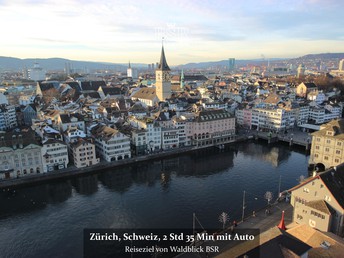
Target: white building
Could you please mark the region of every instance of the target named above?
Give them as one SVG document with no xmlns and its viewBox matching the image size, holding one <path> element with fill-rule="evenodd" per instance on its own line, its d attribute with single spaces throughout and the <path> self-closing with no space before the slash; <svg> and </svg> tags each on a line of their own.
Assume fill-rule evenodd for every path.
<svg viewBox="0 0 344 258">
<path fill-rule="evenodd" d="M 262 130 L 276 132 L 282 132 L 289 129 L 293 128 L 295 124 L 296 120 L 296 110 L 294 109 L 288 110 L 280 108 L 252 108 L 252 118 L 251 122 L 252 126 L 252 129 Z"/>
<path fill-rule="evenodd" d="M 1 92 L 0 93 L 0 105 L 4 104 L 8 104 L 8 101 L 6 96 Z"/>
<path fill-rule="evenodd" d="M 339 118 L 342 116 L 342 106 L 336 104 L 334 105 L 326 104 L 328 105 L 322 106 L 316 106 L 310 107 L 309 114 L 309 119 L 314 121 L 313 122 L 316 124 L 322 124 L 330 121 L 334 119 Z"/>
<path fill-rule="evenodd" d="M 322 104 L 326 99 L 326 95 L 322 92 L 324 91 L 312 91 L 314 92 L 310 92 L 307 96 L 307 99 L 313 101 L 314 101 L 318 104 Z"/>
<path fill-rule="evenodd" d="M 42 155 L 43 171 L 46 172 L 52 172 L 50 171 L 66 168 L 69 162 L 67 144 L 62 141 L 51 139 L 49 139 L 43 142 L 43 146 L 41 150 Z"/>
<path fill-rule="evenodd" d="M 0 131 L 5 131 L 16 127 L 17 125 L 17 121 L 15 107 L 12 105 L 4 104 L 0 104 Z"/>
<path fill-rule="evenodd" d="M 19 105 L 26 106 L 30 104 L 33 104 L 34 102 L 35 96 L 31 96 L 23 95 L 19 97 Z"/>
<path fill-rule="evenodd" d="M 186 117 L 182 116 L 179 117 L 175 116 L 172 119 L 174 126 L 174 127 L 178 129 L 178 136 L 179 146 L 181 147 L 186 146 L 190 146 L 191 144 L 191 140 L 187 136 L 188 132 L 191 136 L 191 121 L 187 120 Z"/>
<path fill-rule="evenodd" d="M 148 152 L 152 152 L 153 150 L 153 146 L 150 146 L 147 144 L 148 134 L 147 130 L 143 129 L 140 129 L 135 128 L 131 129 L 131 142 L 132 148 L 135 154 L 138 155 L 142 155 L 147 153 Z"/>
<path fill-rule="evenodd" d="M 134 68 L 132 68 L 130 63 L 129 61 L 129 65 L 127 69 L 127 77 L 132 79 L 133 81 L 137 81 L 138 77 L 138 70 Z"/>
<path fill-rule="evenodd" d="M 85 125 L 84 118 L 81 114 L 77 113 L 69 113 L 67 114 L 59 114 L 59 116 L 57 122 L 59 129 L 62 132 L 66 131 L 68 128 L 72 127 L 76 127 L 82 131 L 86 132 L 85 131 Z"/>
<path fill-rule="evenodd" d="M 76 141 L 78 141 L 79 138 L 85 138 L 87 136 L 84 131 L 81 130 L 76 127 L 69 127 L 64 133 L 64 141 L 67 143 L 72 143 Z"/>
<path fill-rule="evenodd" d="M 135 128 L 139 129 L 143 129 L 147 131 L 147 136 L 146 140 L 149 150 L 153 151 L 160 150 L 161 148 L 161 129 L 158 125 L 153 119 L 149 118 L 140 119 L 133 117 L 129 117 L 130 124 Z"/>
<path fill-rule="evenodd" d="M 33 68 L 29 69 L 28 72 L 29 79 L 36 81 L 41 81 L 45 80 L 45 75 L 46 75 L 44 70 L 40 66 L 38 63 L 34 63 L 34 64 Z"/>
<path fill-rule="evenodd" d="M 92 127 L 90 132 L 95 141 L 96 148 L 96 152 L 105 160 L 109 162 L 124 159 L 130 158 L 131 156 L 130 141 L 129 137 L 121 133 L 117 130 L 101 124 L 99 124 Z"/>
<path fill-rule="evenodd" d="M 161 145 L 163 150 L 167 150 L 177 148 L 179 147 L 179 129 L 177 128 L 162 128 L 161 133 L 162 134 L 161 139 L 162 144 Z"/>
</svg>

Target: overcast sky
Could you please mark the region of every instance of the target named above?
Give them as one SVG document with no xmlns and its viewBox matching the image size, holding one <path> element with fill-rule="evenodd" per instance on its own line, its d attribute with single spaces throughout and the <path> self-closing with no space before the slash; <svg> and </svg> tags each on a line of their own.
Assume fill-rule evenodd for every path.
<svg viewBox="0 0 344 258">
<path fill-rule="evenodd" d="M 49 1 L 37 0 L 0 0 L 0 21 L 1 27 L 0 56 L 9 56 L 23 58 L 38 58 L 59 57 L 77 60 L 97 61 L 127 63 L 130 59 L 132 63 L 151 63 L 159 61 L 162 37 L 164 37 L 164 43 L 167 60 L 170 65 L 184 64 L 189 62 L 212 61 L 222 60 L 231 57 L 238 59 L 285 57 L 295 57 L 312 53 L 344 52 L 344 21 L 343 16 L 344 0 L 227 0 L 152 0 L 148 1 L 132 0 L 56 0 Z"/>
</svg>

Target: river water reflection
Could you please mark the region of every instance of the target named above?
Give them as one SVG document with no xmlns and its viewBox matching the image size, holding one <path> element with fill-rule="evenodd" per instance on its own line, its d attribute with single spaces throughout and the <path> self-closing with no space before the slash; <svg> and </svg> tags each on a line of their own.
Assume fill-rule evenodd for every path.
<svg viewBox="0 0 344 258">
<path fill-rule="evenodd" d="M 203 150 L 196 153 L 186 154 L 176 157 L 142 163 L 126 167 L 104 171 L 100 173 L 23 188 L 6 190 L 0 193 L 0 243 L 1 257 L 82 257 L 83 228 L 192 228 L 192 215 L 194 211 L 204 227 L 213 228 L 220 228 L 221 224 L 218 219 L 220 213 L 226 212 L 232 220 L 241 218 L 243 190 L 246 190 L 246 214 L 251 214 L 253 210 L 263 207 L 266 203 L 264 192 L 271 191 L 276 198 L 281 175 L 281 190 L 294 186 L 301 175 L 307 176 L 308 157 L 303 150 L 290 149 L 286 146 L 267 145 L 263 143 L 250 142 L 234 144 L 224 151 L 214 150 Z"/>
</svg>

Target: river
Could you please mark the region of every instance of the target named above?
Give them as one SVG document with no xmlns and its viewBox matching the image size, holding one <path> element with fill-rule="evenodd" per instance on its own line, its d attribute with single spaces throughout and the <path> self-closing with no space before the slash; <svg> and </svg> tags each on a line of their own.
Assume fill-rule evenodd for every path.
<svg viewBox="0 0 344 258">
<path fill-rule="evenodd" d="M 282 190 L 288 189 L 298 183 L 297 179 L 302 175 L 307 176 L 308 156 L 303 149 L 291 149 L 287 146 L 270 145 L 260 142 L 245 142 L 231 145 L 225 150 L 216 150 L 208 149 L 171 158 L 141 163 L 121 168 L 111 169 L 84 176 L 22 188 L 3 190 L 0 194 L 0 257 L 83 257 L 83 228 L 192 228 L 192 214 L 195 214 L 204 227 L 213 228 L 220 228 L 219 215 L 223 212 L 227 212 L 231 220 L 241 219 L 243 191 L 246 191 L 246 214 L 252 214 L 252 211 L 264 207 L 268 201 L 263 197 L 267 191 L 271 191 L 276 198 L 278 194 L 279 182 Z"/>
</svg>

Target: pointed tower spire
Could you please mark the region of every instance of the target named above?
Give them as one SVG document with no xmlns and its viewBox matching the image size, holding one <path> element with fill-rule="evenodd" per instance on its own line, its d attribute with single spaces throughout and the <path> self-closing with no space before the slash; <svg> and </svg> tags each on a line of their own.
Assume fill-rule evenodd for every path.
<svg viewBox="0 0 344 258">
<path fill-rule="evenodd" d="M 278 228 L 283 229 L 281 230 L 286 230 L 286 228 L 284 220 L 284 211 L 282 211 L 282 215 L 280 223 L 279 222 Z"/>
<path fill-rule="evenodd" d="M 162 43 L 162 49 L 161 53 L 160 62 L 158 67 L 157 70 L 161 70 L 170 71 L 170 69 L 167 63 L 164 51 L 164 47 Z"/>
<path fill-rule="evenodd" d="M 131 68 L 131 65 L 129 60 L 129 64 L 128 68 Z"/>
</svg>

